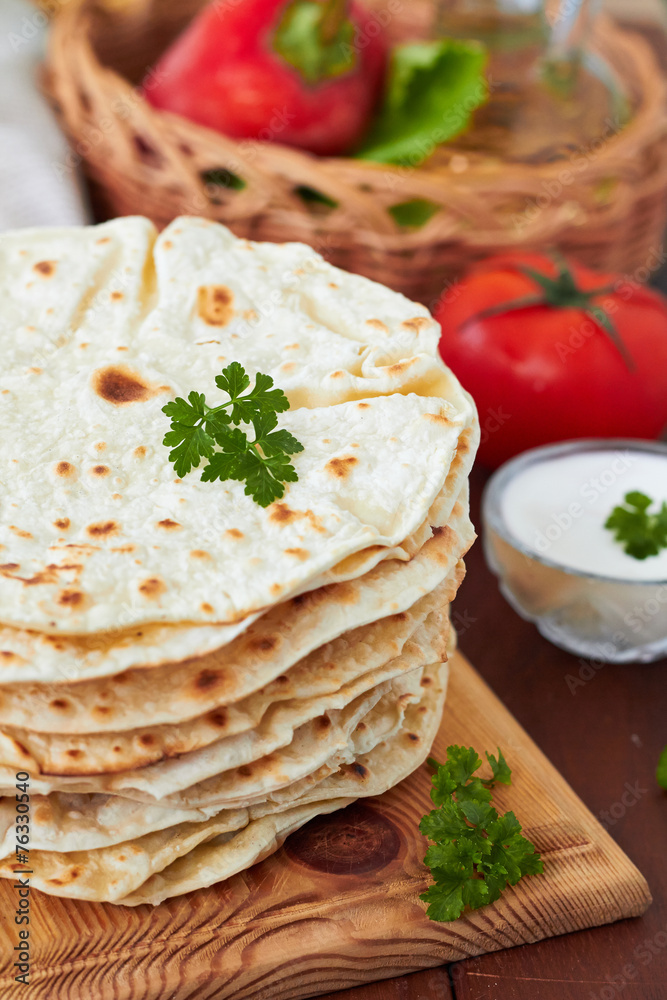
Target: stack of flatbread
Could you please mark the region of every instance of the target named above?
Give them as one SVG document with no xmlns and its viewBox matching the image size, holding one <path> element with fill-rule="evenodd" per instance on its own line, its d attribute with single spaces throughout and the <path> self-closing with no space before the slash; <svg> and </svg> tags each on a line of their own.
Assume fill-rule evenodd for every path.
<svg viewBox="0 0 667 1000">
<path fill-rule="evenodd" d="M 16 783 L 29 775 L 31 886 L 52 894 L 136 906 L 220 882 L 265 857 L 308 820 L 394 786 L 423 762 L 439 725 L 447 687 L 448 609 L 464 574 L 462 558 L 474 538 L 468 515 L 467 478 L 478 440 L 474 405 L 437 356 L 439 328 L 426 309 L 370 281 L 335 269 L 307 246 L 260 244 L 238 239 L 222 226 L 191 218 L 178 219 L 158 237 L 149 221 L 130 217 L 91 228 L 17 232 L 1 237 L 0 376 L 0 795 L 0 875 L 11 879 L 22 867 L 16 852 Z M 231 361 L 272 376 L 292 404 L 279 420 L 305 447 L 293 460 L 298 476 L 280 500 L 263 509 L 234 481 L 201 482 L 201 468 L 179 479 L 162 442 L 169 425 L 163 405 L 196 389 L 214 406 L 225 399 L 213 379 Z"/>
</svg>

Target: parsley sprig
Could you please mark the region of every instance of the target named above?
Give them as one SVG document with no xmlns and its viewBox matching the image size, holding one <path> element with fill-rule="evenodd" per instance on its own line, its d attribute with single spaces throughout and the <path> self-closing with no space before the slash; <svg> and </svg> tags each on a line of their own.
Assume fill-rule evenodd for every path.
<svg viewBox="0 0 667 1000">
<path fill-rule="evenodd" d="M 427 916 L 439 922 L 458 919 L 467 905 L 473 910 L 497 900 L 508 884 L 515 885 L 523 876 L 542 873 L 544 864 L 533 846 L 521 833 L 522 828 L 512 811 L 501 816 L 491 804 L 491 790 L 496 782 L 511 785 L 511 772 L 499 748 L 497 757 L 485 753 L 492 770 L 492 777 L 485 779 L 473 776 L 483 763 L 473 748 L 453 745 L 447 748 L 447 761 L 442 766 L 432 759 L 428 762 L 438 768 L 432 779 L 431 797 L 437 808 L 421 819 L 420 830 L 433 843 L 426 852 L 425 863 L 430 869 L 435 882 L 420 898 L 428 903 Z"/>
<path fill-rule="evenodd" d="M 289 409 L 289 401 L 270 376 L 258 372 L 253 388 L 247 393 L 251 380 L 240 362 L 231 362 L 215 380 L 217 387 L 230 397 L 228 401 L 215 407 L 207 406 L 205 394 L 194 391 L 189 393 L 188 400 L 178 397 L 163 407 L 163 411 L 171 420 L 171 429 L 164 438 L 163 444 L 172 449 L 169 456 L 179 478 L 183 478 L 205 458 L 209 461 L 202 473 L 201 481 L 229 480 L 246 481 L 245 493 L 263 508 L 285 495 L 284 483 L 298 481 L 298 476 L 289 459 L 290 455 L 303 451 L 303 446 L 287 429 L 275 430 L 278 422 L 277 414 Z M 237 426 L 242 423 L 252 425 L 254 436 L 252 440 Z"/>
<path fill-rule="evenodd" d="M 667 790 L 667 745 L 663 750 L 660 756 L 656 770 L 656 779 L 658 783 L 663 789 Z"/>
<path fill-rule="evenodd" d="M 667 547 L 667 502 L 663 502 L 658 512 L 648 513 L 653 501 L 649 497 L 637 490 L 625 494 L 624 505 L 615 507 L 605 523 L 605 527 L 614 533 L 615 540 L 622 544 L 625 552 L 636 559 L 643 560 L 651 556 L 658 555 L 661 550 Z"/>
</svg>

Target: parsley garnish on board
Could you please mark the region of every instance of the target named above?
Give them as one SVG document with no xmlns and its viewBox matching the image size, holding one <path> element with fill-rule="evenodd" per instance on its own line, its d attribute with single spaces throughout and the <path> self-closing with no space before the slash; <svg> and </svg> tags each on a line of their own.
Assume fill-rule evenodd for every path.
<svg viewBox="0 0 667 1000">
<path fill-rule="evenodd" d="M 656 779 L 658 783 L 663 789 L 667 790 L 667 747 L 665 747 L 660 756 L 656 770 Z"/>
<path fill-rule="evenodd" d="M 605 527 L 614 533 L 615 540 L 622 544 L 625 552 L 636 559 L 643 560 L 651 556 L 658 555 L 661 550 L 667 547 L 667 503 L 663 502 L 659 512 L 649 514 L 649 508 L 653 502 L 649 497 L 637 490 L 626 494 L 624 500 L 624 505 L 615 507 L 605 523 Z"/>
<path fill-rule="evenodd" d="M 522 828 L 512 811 L 500 816 L 491 803 L 491 790 L 495 783 L 511 785 L 511 772 L 499 748 L 497 758 L 486 752 L 493 776 L 487 779 L 473 776 L 483 763 L 473 748 L 453 745 L 447 748 L 447 761 L 442 766 L 432 759 L 428 762 L 438 768 L 432 779 L 431 797 L 436 806 L 420 823 L 420 830 L 433 843 L 426 852 L 425 863 L 430 869 L 435 883 L 419 898 L 428 903 L 427 916 L 435 921 L 451 921 L 460 917 L 465 907 L 476 909 L 497 900 L 508 884 L 514 885 L 525 875 L 540 874 L 543 870 L 543 863 L 535 848 L 521 833 Z"/>
<path fill-rule="evenodd" d="M 216 407 L 207 406 L 205 395 L 191 391 L 187 401 L 179 396 L 162 408 L 171 421 L 171 429 L 164 438 L 163 444 L 172 449 L 169 456 L 179 477 L 183 478 L 205 458 L 209 461 L 202 473 L 201 481 L 229 480 L 246 481 L 245 493 L 261 506 L 266 507 L 284 495 L 286 482 L 296 482 L 299 478 L 289 459 L 290 455 L 303 451 L 303 445 L 287 430 L 275 430 L 278 422 L 277 414 L 289 409 L 290 404 L 282 390 L 275 388 L 272 377 L 261 373 L 256 374 L 254 387 L 246 393 L 251 380 L 240 362 L 231 362 L 215 380 L 217 386 L 231 398 Z M 242 423 L 252 425 L 254 436 L 253 441 L 237 426 Z"/>
</svg>

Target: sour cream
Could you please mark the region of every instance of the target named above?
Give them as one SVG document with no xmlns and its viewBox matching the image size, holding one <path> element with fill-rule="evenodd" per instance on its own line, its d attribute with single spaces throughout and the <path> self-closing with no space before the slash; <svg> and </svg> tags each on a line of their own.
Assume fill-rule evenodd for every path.
<svg viewBox="0 0 667 1000">
<path fill-rule="evenodd" d="M 663 549 L 658 555 L 639 560 L 629 555 L 604 525 L 612 510 L 623 503 L 627 492 L 636 491 L 644 493 L 660 505 L 667 500 L 667 456 L 629 449 L 577 452 L 535 463 L 523 469 L 507 484 L 501 499 L 502 516 L 508 529 L 521 542 L 547 560 L 575 570 L 620 580 L 667 581 L 667 549 Z"/>
<path fill-rule="evenodd" d="M 508 462 L 491 477 L 483 500 L 484 546 L 489 565 L 498 577 L 503 594 L 518 613 L 534 623 L 546 638 L 571 652 L 599 662 L 647 662 L 667 655 L 667 550 L 640 561 L 629 555 L 604 524 L 614 508 L 622 504 L 627 493 L 639 491 L 655 501 L 650 511 L 657 510 L 667 498 L 667 445 L 629 440 L 610 442 L 594 440 L 568 443 L 535 449 Z"/>
</svg>

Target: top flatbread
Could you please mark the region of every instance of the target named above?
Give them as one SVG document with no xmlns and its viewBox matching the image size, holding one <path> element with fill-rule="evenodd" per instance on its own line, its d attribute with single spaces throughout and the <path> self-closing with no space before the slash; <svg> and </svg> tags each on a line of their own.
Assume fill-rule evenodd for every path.
<svg viewBox="0 0 667 1000">
<path fill-rule="evenodd" d="M 461 434 L 474 420 L 472 403 L 437 357 L 438 328 L 425 309 L 380 286 L 329 266 L 307 246 L 256 244 L 237 239 L 223 227 L 196 219 L 178 219 L 158 238 L 147 220 L 129 218 L 90 228 L 15 232 L 0 238 L 3 296 L 0 324 L 3 369 L 0 378 L 0 427 L 5 445 L 0 454 L 0 615 L 3 623 L 52 633 L 83 634 L 151 622 L 234 623 L 302 591 L 342 560 L 375 546 L 395 546 L 420 527 L 444 483 Z M 161 409 L 168 400 L 197 388 L 212 402 L 222 397 L 213 382 L 223 366 L 234 360 L 273 376 L 294 407 L 280 419 L 306 449 L 294 458 L 300 482 L 291 484 L 283 501 L 264 510 L 244 495 L 243 483 L 201 484 L 197 471 L 179 482 L 161 440 L 169 424 Z"/>
</svg>

